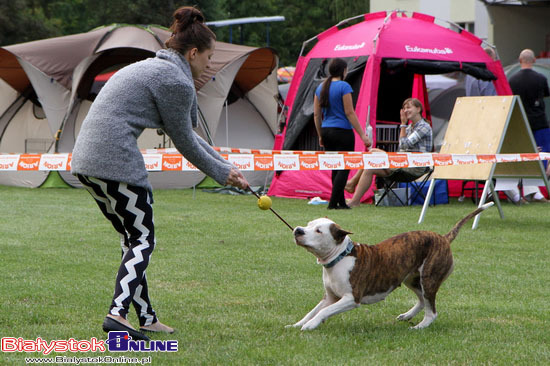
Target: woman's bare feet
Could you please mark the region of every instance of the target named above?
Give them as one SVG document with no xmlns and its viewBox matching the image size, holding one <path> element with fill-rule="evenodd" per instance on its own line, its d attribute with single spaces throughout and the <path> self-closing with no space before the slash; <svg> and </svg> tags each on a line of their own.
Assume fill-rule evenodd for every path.
<svg viewBox="0 0 550 366">
<path fill-rule="evenodd" d="M 354 193 L 355 191 L 356 185 L 351 181 L 347 181 L 344 190 L 350 193 Z"/>
<path fill-rule="evenodd" d="M 145 331 L 155 332 L 174 333 L 174 329 L 164 324 L 159 321 L 156 322 L 148 326 L 144 326 L 140 327 L 140 330 Z"/>
</svg>

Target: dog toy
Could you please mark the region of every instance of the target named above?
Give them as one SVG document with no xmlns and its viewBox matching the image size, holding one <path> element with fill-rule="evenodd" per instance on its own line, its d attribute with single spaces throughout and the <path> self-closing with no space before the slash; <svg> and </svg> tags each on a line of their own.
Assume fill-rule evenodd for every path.
<svg viewBox="0 0 550 366">
<path fill-rule="evenodd" d="M 271 208 L 272 204 L 272 200 L 268 196 L 262 195 L 258 200 L 258 207 L 263 210 L 267 210 Z"/>
<path fill-rule="evenodd" d="M 271 208 L 272 204 L 271 199 L 267 196 L 262 196 L 260 197 L 254 190 L 253 191 L 249 185 L 247 188 L 250 192 L 258 198 L 258 205 L 260 209 L 265 210 L 270 210 L 292 231 L 294 230 L 292 226 L 291 226 L 278 214 Z"/>
</svg>

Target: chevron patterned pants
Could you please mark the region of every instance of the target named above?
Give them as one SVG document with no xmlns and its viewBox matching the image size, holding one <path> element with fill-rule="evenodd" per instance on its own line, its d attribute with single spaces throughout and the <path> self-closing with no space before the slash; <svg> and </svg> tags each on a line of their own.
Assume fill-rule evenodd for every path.
<svg viewBox="0 0 550 366">
<path fill-rule="evenodd" d="M 78 178 L 95 200 L 104 215 L 112 224 L 121 237 L 122 259 L 116 279 L 115 291 L 110 309 L 110 314 L 119 315 L 126 318 L 131 302 L 134 306 L 141 326 L 147 326 L 157 321 L 155 313 L 150 303 L 146 275 L 146 271 L 155 243 L 152 201 L 152 193 L 144 188 L 130 185 L 124 183 L 84 176 L 79 174 Z"/>
</svg>

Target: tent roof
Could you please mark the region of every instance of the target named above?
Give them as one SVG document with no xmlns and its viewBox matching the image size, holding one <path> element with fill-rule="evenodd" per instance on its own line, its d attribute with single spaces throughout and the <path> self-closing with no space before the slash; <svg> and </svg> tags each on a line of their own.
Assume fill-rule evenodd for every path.
<svg viewBox="0 0 550 366">
<path fill-rule="evenodd" d="M 85 33 L 59 37 L 13 45 L 0 48 L 0 77 L 19 92 L 22 92 L 31 84 L 17 58 L 24 60 L 55 80 L 67 89 L 71 89 L 72 78 L 74 70 L 82 61 L 91 56 L 122 49 L 138 49 L 153 54 L 164 46 L 164 42 L 170 37 L 170 30 L 157 26 L 143 26 L 114 24 L 95 29 Z M 240 88 L 245 92 L 254 87 L 272 71 L 276 64 L 276 54 L 274 50 L 269 48 L 256 48 L 217 42 L 211 66 L 195 83 L 198 90 L 227 64 L 245 55 L 250 54 L 235 80 Z M 128 62 L 128 54 L 122 53 L 120 57 L 121 63 Z"/>
<path fill-rule="evenodd" d="M 153 52 L 163 47 L 161 43 L 168 38 L 170 32 L 157 28 L 150 28 L 127 25 L 118 25 L 114 24 L 95 29 L 89 32 L 23 43 L 4 47 L 0 49 L 0 77 L 10 84 L 15 89 L 22 92 L 30 83 L 18 61 L 17 57 L 29 63 L 70 90 L 72 73 L 78 64 L 88 56 L 113 48 L 124 47 L 144 49 Z"/>
<path fill-rule="evenodd" d="M 311 58 L 353 57 L 377 54 L 381 57 L 388 58 L 414 59 L 473 62 L 491 62 L 490 58 L 480 46 L 482 40 L 462 29 L 460 33 L 435 23 L 435 18 L 428 15 L 417 13 L 408 16 L 403 12 L 394 11 L 388 14 L 384 11 L 364 15 L 359 23 L 343 28 L 336 25 L 319 34 L 316 38 L 318 42 L 307 55 Z"/>
<path fill-rule="evenodd" d="M 276 50 L 269 48 L 257 48 L 221 42 L 216 42 L 215 51 L 211 61 L 211 66 L 203 73 L 199 79 L 195 80 L 195 85 L 198 90 L 211 79 L 215 74 L 229 63 L 248 54 L 248 57 L 240 69 L 235 78 L 235 82 L 241 91 L 245 93 L 253 88 L 268 76 L 273 71 L 277 64 Z"/>
</svg>

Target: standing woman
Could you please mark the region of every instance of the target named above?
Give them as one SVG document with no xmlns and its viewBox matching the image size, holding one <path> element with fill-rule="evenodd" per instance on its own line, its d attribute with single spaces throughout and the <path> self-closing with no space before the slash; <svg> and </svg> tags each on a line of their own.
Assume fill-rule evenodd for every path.
<svg viewBox="0 0 550 366">
<path fill-rule="evenodd" d="M 116 279 L 113 299 L 103 325 L 103 331 L 127 331 L 135 339 L 149 340 L 147 336 L 133 328 L 126 318 L 132 302 L 138 317 L 141 331 L 173 333 L 173 329 L 159 321 L 150 302 L 146 271 L 155 243 L 152 202 L 153 196 L 143 158 L 137 143 L 138 138 L 145 128 L 162 129 L 169 136 L 180 153 L 200 170 L 221 184 L 227 184 L 245 189 L 249 184 L 239 170 L 225 160 L 192 130 L 197 126 L 197 101 L 193 78 L 198 78 L 209 65 L 215 46 L 215 35 L 204 23 L 204 17 L 198 9 L 191 7 L 181 7 L 173 13 L 172 35 L 166 42 L 167 49 L 159 50 L 154 57 L 130 65 L 118 71 L 103 88 L 92 105 L 76 141 L 72 159 L 72 171 L 93 197 L 104 215 L 112 224 L 121 237 L 122 259 Z"/>
<path fill-rule="evenodd" d="M 319 140 L 319 144 L 328 151 L 353 151 L 355 143 L 354 128 L 367 148 L 372 144 L 361 127 L 353 107 L 352 96 L 353 91 L 349 83 L 344 80 L 347 74 L 347 64 L 345 60 L 338 58 L 333 58 L 329 64 L 329 76 L 316 90 L 314 100 L 314 120 Z M 332 190 L 328 209 L 349 209 L 344 196 L 344 189 L 350 170 L 332 170 Z"/>
</svg>

